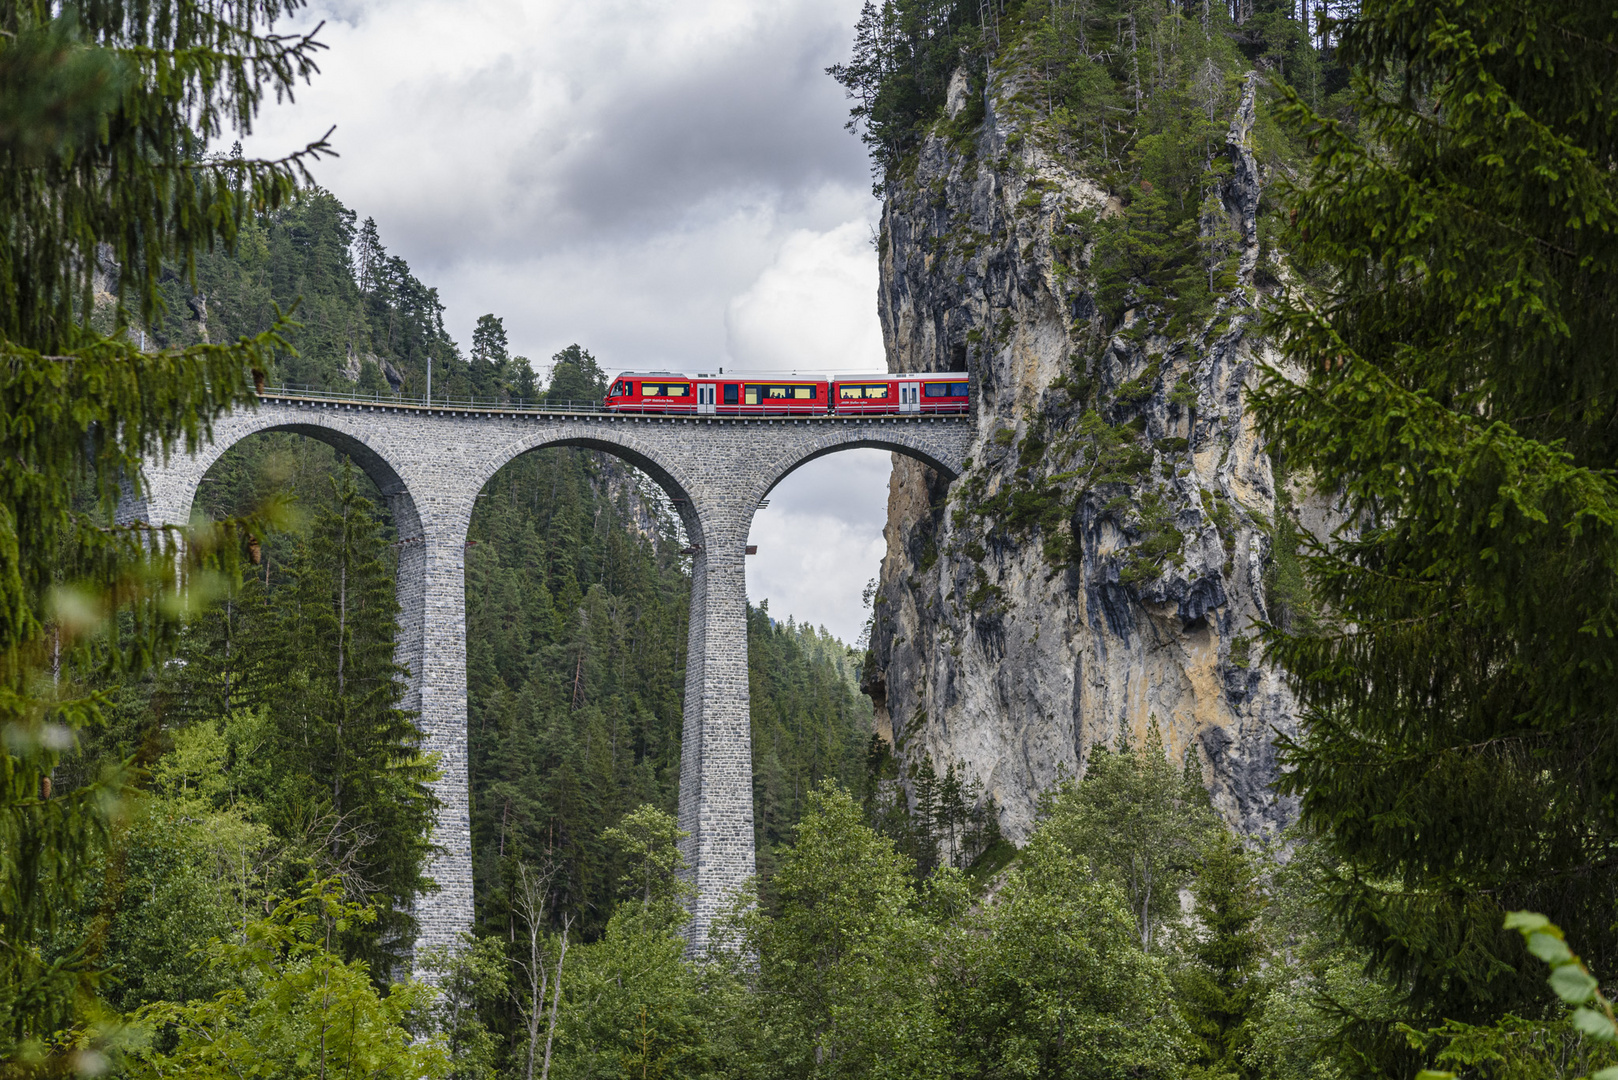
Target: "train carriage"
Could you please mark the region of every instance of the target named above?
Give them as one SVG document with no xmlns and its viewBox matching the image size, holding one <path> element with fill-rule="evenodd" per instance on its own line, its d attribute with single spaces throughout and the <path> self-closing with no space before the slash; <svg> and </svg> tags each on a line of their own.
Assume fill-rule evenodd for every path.
<svg viewBox="0 0 1618 1080">
<path fill-rule="evenodd" d="M 930 414 L 967 412 L 969 404 L 969 376 L 963 372 L 847 377 L 831 381 L 831 391 L 835 412 L 839 414 Z"/>
<path fill-rule="evenodd" d="M 828 410 L 828 385 L 826 381 L 775 375 L 755 377 L 626 372 L 617 377 L 610 387 L 604 403 L 608 411 L 729 415 L 766 415 L 825 414 Z"/>
<path fill-rule="evenodd" d="M 829 381 L 779 375 L 688 375 L 666 372 L 623 372 L 613 381 L 604 404 L 609 411 L 669 414 L 770 415 L 836 414 L 840 415 L 965 413 L 969 405 L 969 379 L 965 373 L 851 376 Z"/>
</svg>

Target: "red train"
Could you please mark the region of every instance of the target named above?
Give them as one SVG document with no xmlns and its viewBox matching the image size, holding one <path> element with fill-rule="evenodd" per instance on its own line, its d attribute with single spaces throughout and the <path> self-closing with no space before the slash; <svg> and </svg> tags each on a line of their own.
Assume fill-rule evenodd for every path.
<svg viewBox="0 0 1618 1080">
<path fill-rule="evenodd" d="M 966 373 L 885 374 L 816 380 L 784 375 L 686 375 L 665 372 L 625 373 L 618 376 L 609 389 L 604 404 L 609 411 L 730 415 L 757 415 L 958 414 L 968 412 L 970 383 Z"/>
</svg>

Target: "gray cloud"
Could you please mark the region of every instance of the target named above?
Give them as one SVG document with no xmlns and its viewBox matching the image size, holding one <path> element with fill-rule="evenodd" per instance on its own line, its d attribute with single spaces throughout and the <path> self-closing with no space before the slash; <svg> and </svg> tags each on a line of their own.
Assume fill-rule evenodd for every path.
<svg viewBox="0 0 1618 1080">
<path fill-rule="evenodd" d="M 858 190 L 869 184 L 863 149 L 841 126 L 846 110 L 842 91 L 822 70 L 846 55 L 855 4 L 797 0 L 777 3 L 607 4 L 578 6 L 560 20 L 561 4 L 458 3 L 448 0 L 397 0 L 391 3 L 312 7 L 309 18 L 328 17 L 324 71 L 295 108 L 266 117 L 267 132 L 297 138 L 289 118 L 319 117 L 337 122 L 336 144 L 343 157 L 322 167 L 325 182 L 366 200 L 390 234 L 435 265 L 453 262 L 469 243 L 500 257 L 523 258 L 541 248 L 686 227 L 743 206 L 767 206 L 787 215 L 799 213 L 827 184 Z M 422 37 L 440 46 L 424 54 Z"/>
<path fill-rule="evenodd" d="M 790 209 L 828 181 L 858 187 L 866 182 L 866 160 L 860 143 L 827 119 L 840 116 L 843 92 L 822 71 L 846 50 L 846 31 L 801 8 L 744 39 L 731 42 L 723 54 L 649 82 L 624 85 L 587 122 L 591 126 L 557 155 L 548 139 L 513 163 L 512 182 L 548 172 L 554 179 L 554 212 L 571 226 L 612 231 L 680 220 L 724 193 L 740 201 L 780 200 Z"/>
</svg>

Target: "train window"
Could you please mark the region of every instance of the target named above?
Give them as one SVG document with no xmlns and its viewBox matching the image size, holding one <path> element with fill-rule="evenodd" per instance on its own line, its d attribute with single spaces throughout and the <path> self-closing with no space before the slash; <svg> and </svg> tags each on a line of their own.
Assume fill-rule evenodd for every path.
<svg viewBox="0 0 1618 1080">
<path fill-rule="evenodd" d="M 889 388 L 886 384 L 866 385 L 845 385 L 839 386 L 839 397 L 843 400 L 872 399 L 885 399 L 888 395 Z"/>
<path fill-rule="evenodd" d="M 814 400 L 817 396 L 816 386 L 748 385 L 745 388 L 745 404 L 759 404 L 761 398 L 766 401 L 805 400 Z"/>
<path fill-rule="evenodd" d="M 689 384 L 680 383 L 674 384 L 663 384 L 643 383 L 643 396 L 656 397 L 682 397 L 689 396 L 690 388 Z"/>
<path fill-rule="evenodd" d="M 723 386 L 723 403 L 727 405 L 734 405 L 738 403 L 738 386 L 735 384 L 728 384 Z"/>
<path fill-rule="evenodd" d="M 609 392 L 609 396 L 621 396 L 632 392 L 630 384 L 623 380 L 620 380 L 615 382 Z"/>
<path fill-rule="evenodd" d="M 969 396 L 969 383 L 926 383 L 924 389 L 924 395 L 929 398 L 959 396 Z"/>
</svg>

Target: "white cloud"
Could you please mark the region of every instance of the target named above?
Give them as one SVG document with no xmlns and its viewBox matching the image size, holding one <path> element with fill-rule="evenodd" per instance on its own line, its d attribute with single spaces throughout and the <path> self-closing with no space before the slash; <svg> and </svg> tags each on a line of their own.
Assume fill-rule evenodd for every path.
<svg viewBox="0 0 1618 1080">
<path fill-rule="evenodd" d="M 774 264 L 761 273 L 751 287 L 731 300 L 726 318 L 729 357 L 737 367 L 810 371 L 886 371 L 885 356 L 876 311 L 877 265 L 869 240 L 870 222 L 851 221 L 825 232 L 796 231 L 781 246 Z"/>
</svg>

